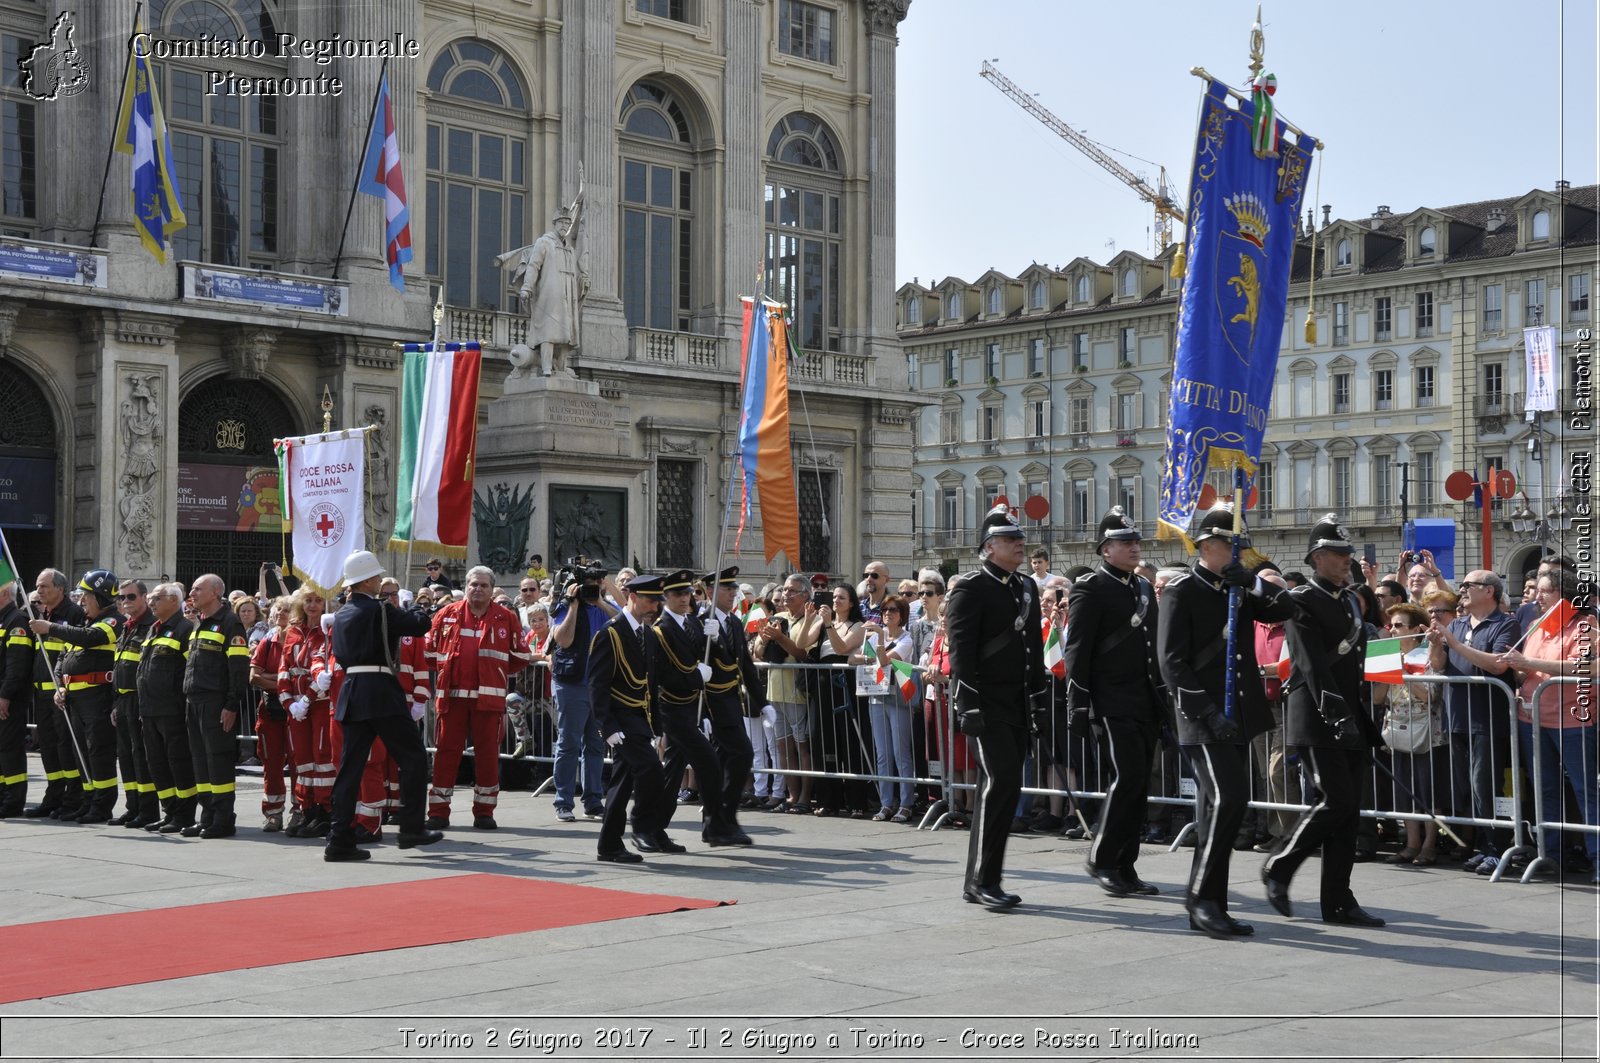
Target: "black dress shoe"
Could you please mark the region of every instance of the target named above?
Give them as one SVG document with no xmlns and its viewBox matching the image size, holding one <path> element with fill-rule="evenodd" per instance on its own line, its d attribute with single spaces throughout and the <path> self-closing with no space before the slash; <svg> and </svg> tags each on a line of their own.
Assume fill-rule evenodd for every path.
<svg viewBox="0 0 1600 1063">
<path fill-rule="evenodd" d="M 180 833 L 183 838 L 194 838 L 201 837 L 204 831 L 210 829 L 197 823 L 182 826 Z"/>
<path fill-rule="evenodd" d="M 753 841 L 748 834 L 737 828 L 731 830 L 717 833 L 703 832 L 702 839 L 706 844 L 713 847 L 732 846 L 748 846 L 753 845 Z"/>
<path fill-rule="evenodd" d="M 1367 912 L 1354 902 L 1347 906 L 1324 914 L 1322 919 L 1325 923 L 1373 928 L 1378 928 L 1386 925 L 1386 921 Z"/>
<path fill-rule="evenodd" d="M 382 840 L 381 835 L 362 826 L 356 825 L 352 829 L 353 844 L 357 846 L 380 844 Z M 333 850 L 334 846 L 331 842 L 327 849 Z"/>
<path fill-rule="evenodd" d="M 1214 939 L 1227 940 L 1235 936 L 1230 925 L 1232 921 L 1223 913 L 1216 901 L 1196 901 L 1189 907 L 1189 924 L 1191 929 L 1199 931 Z"/>
<path fill-rule="evenodd" d="M 234 837 L 237 829 L 233 823 L 215 824 L 202 830 L 200 836 L 204 839 L 217 839 Z"/>
<path fill-rule="evenodd" d="M 486 830 L 493 830 L 497 829 L 498 825 L 495 819 L 491 816 L 474 816 L 473 825 L 475 829 Z"/>
<path fill-rule="evenodd" d="M 425 830 L 419 833 L 401 831 L 398 836 L 397 842 L 399 849 L 408 849 L 431 845 L 443 840 L 444 836 L 443 832 L 435 830 Z"/>
<path fill-rule="evenodd" d="M 1272 908 L 1284 917 L 1292 917 L 1293 914 L 1289 896 L 1288 884 L 1280 882 L 1272 877 L 1264 866 L 1261 872 L 1261 878 L 1266 890 L 1266 897 Z"/>
<path fill-rule="evenodd" d="M 137 818 L 138 814 L 133 808 L 125 809 L 123 813 L 117 816 L 108 818 L 107 824 L 111 826 L 125 826 L 129 821 Z"/>
<path fill-rule="evenodd" d="M 26 809 L 23 813 L 25 818 L 48 818 L 53 816 L 58 810 L 58 806 L 42 805 Z"/>
<path fill-rule="evenodd" d="M 992 909 L 1002 910 L 1014 907 L 1020 903 L 1020 897 L 1003 891 L 997 887 L 975 886 L 964 889 L 963 898 L 969 903 L 976 903 Z"/>
<path fill-rule="evenodd" d="M 683 853 L 688 851 L 686 847 L 674 841 L 663 830 L 657 832 L 654 836 L 655 843 L 659 851 L 663 853 Z"/>
<path fill-rule="evenodd" d="M 172 821 L 168 819 L 162 818 L 143 825 L 144 830 L 151 833 L 160 833 L 166 827 L 170 825 Z"/>
<path fill-rule="evenodd" d="M 1134 869 L 1129 867 L 1119 869 L 1120 876 L 1129 887 L 1132 894 L 1151 896 L 1160 894 L 1159 888 L 1144 881 L 1139 877 Z"/>
<path fill-rule="evenodd" d="M 1122 897 L 1131 895 L 1134 891 L 1133 886 L 1125 880 L 1118 871 L 1111 869 L 1103 869 L 1097 868 L 1091 863 L 1085 863 L 1085 870 L 1101 887 L 1105 892 L 1113 896 Z"/>
<path fill-rule="evenodd" d="M 348 846 L 330 844 L 324 848 L 324 861 L 329 862 L 355 862 L 369 859 L 371 855 L 370 851 L 352 845 Z"/>
<path fill-rule="evenodd" d="M 142 814 L 130 819 L 123 824 L 125 829 L 150 829 L 153 824 L 158 824 L 162 821 L 159 815 L 149 815 Z"/>
<path fill-rule="evenodd" d="M 649 836 L 636 832 L 631 832 L 631 839 L 634 847 L 641 852 L 658 853 L 663 851 L 654 836 Z"/>
<path fill-rule="evenodd" d="M 89 809 L 80 813 L 76 818 L 76 822 L 83 825 L 97 825 L 109 823 L 111 818 L 108 812 L 95 809 Z"/>
<path fill-rule="evenodd" d="M 637 854 L 623 849 L 608 851 L 599 851 L 596 859 L 603 862 L 610 862 L 624 864 L 635 864 L 643 862 L 643 858 Z"/>
<path fill-rule="evenodd" d="M 1249 936 L 1253 935 L 1255 931 L 1253 925 L 1228 917 L 1229 928 L 1231 933 L 1236 936 Z"/>
<path fill-rule="evenodd" d="M 161 834 L 174 834 L 183 835 L 193 824 L 175 821 L 162 824 L 156 831 Z"/>
</svg>

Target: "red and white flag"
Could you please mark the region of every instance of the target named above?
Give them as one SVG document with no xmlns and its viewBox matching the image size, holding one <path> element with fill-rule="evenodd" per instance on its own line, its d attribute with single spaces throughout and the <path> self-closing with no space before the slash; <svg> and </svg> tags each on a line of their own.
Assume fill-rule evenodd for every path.
<svg viewBox="0 0 1600 1063">
<path fill-rule="evenodd" d="M 391 283 L 397 290 L 404 292 L 405 284 L 402 266 L 412 260 L 411 236 L 409 230 L 409 215 L 389 85 L 386 73 L 381 77 L 372 117 L 370 134 L 358 177 L 357 190 L 384 200 L 385 217 L 385 257 L 389 266 Z"/>
</svg>

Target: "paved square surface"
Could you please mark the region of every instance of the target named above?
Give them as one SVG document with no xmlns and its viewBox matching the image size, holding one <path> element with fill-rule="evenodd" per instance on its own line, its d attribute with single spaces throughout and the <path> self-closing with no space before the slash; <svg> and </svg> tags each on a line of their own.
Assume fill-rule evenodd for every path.
<svg viewBox="0 0 1600 1063">
<path fill-rule="evenodd" d="M 755 848 L 706 850 L 689 824 L 697 809 L 680 808 L 673 834 L 691 850 L 626 868 L 595 861 L 596 822 L 557 823 L 548 798 L 505 792 L 495 833 L 456 827 L 434 848 L 401 853 L 389 839 L 365 864 L 324 864 L 320 842 L 260 833 L 257 790 L 241 781 L 239 837 L 209 842 L 25 819 L 0 822 L 0 922 L 15 923 L 478 872 L 738 902 L 725 907 L 135 985 L 0 1006 L 0 1058 L 101 1058 L 960 1059 L 1596 1059 L 1597 891 L 1550 882 L 1493 884 L 1457 869 L 1357 865 L 1354 887 L 1364 906 L 1391 921 L 1381 931 L 1327 926 L 1316 919 L 1314 862 L 1296 879 L 1297 919 L 1283 920 L 1264 905 L 1256 853 L 1235 854 L 1231 913 L 1256 925 L 1254 938 L 1220 943 L 1188 930 L 1181 897 L 1191 851 L 1147 847 L 1139 871 L 1163 893 L 1139 900 L 1106 897 L 1081 871 L 1087 843 L 1040 835 L 1012 836 L 1006 885 L 1025 899 L 1019 910 L 999 914 L 960 901 L 967 832 L 929 832 L 863 821 L 745 813 Z M 405 911 L 351 911 L 351 920 L 405 920 Z M 253 942 L 243 934 L 236 945 L 247 964 Z"/>
</svg>

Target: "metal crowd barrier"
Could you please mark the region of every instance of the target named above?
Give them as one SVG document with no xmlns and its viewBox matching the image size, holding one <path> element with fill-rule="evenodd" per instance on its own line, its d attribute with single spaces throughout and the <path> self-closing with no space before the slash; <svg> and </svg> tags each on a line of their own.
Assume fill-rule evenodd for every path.
<svg viewBox="0 0 1600 1063">
<path fill-rule="evenodd" d="M 1566 822 L 1564 799 L 1560 810 L 1547 809 L 1542 781 L 1546 765 L 1545 731 L 1539 706 L 1547 687 L 1579 687 L 1577 706 L 1567 710 L 1564 698 L 1560 698 L 1562 712 L 1575 712 L 1577 726 L 1550 729 L 1558 732 L 1556 744 L 1563 760 L 1548 769 L 1556 772 L 1555 789 L 1564 797 L 1569 781 L 1574 788 L 1580 817 L 1590 814 L 1583 793 L 1585 786 L 1592 791 L 1600 784 L 1596 777 L 1600 748 L 1597 744 L 1595 682 L 1592 677 L 1564 676 L 1547 678 L 1535 687 L 1531 698 L 1522 702 L 1530 717 L 1531 743 L 1529 780 L 1535 809 L 1533 827 L 1537 856 L 1525 868 L 1520 881 L 1525 883 L 1546 867 L 1560 868 L 1563 853 L 1549 853 L 1547 833 L 1555 832 L 1560 839 L 1569 834 L 1600 834 L 1600 825 L 1582 820 L 1578 823 Z M 1565 763 L 1566 748 L 1565 733 L 1580 731 L 1579 762 L 1576 766 Z M 1587 703 L 1582 689 L 1589 687 Z M 1600 877 L 1600 864 L 1593 871 Z"/>
</svg>

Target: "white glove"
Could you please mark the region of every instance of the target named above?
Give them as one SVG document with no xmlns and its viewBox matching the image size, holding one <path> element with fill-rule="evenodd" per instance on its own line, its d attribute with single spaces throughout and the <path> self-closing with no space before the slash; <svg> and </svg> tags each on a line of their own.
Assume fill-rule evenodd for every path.
<svg viewBox="0 0 1600 1063">
<path fill-rule="evenodd" d="M 711 737 L 713 730 L 713 725 L 710 717 L 702 718 L 701 725 L 701 729 L 707 737 Z"/>
<path fill-rule="evenodd" d="M 410 710 L 410 716 L 413 722 L 420 722 L 426 714 L 426 701 L 413 701 Z"/>
<path fill-rule="evenodd" d="M 703 621 L 703 632 L 707 638 L 715 639 L 721 636 L 721 625 L 715 618 L 708 618 Z"/>
<path fill-rule="evenodd" d="M 709 665 L 703 662 L 696 665 L 696 669 L 701 679 L 702 683 L 708 683 L 712 676 L 712 671 Z"/>
<path fill-rule="evenodd" d="M 771 728 L 775 726 L 777 719 L 777 714 L 775 708 L 772 704 L 765 704 L 761 711 L 761 716 L 766 727 Z"/>
<path fill-rule="evenodd" d="M 335 614 L 326 611 L 321 618 L 320 623 L 322 630 L 326 633 L 331 633 L 334 625 Z"/>
<path fill-rule="evenodd" d="M 623 732 L 617 732 L 607 737 L 606 740 L 608 747 L 615 748 L 621 745 L 625 737 Z"/>
<path fill-rule="evenodd" d="M 326 693 L 330 688 L 332 684 L 332 677 L 331 670 L 324 670 L 317 675 L 312 681 L 312 686 L 318 693 Z"/>
<path fill-rule="evenodd" d="M 308 717 L 310 704 L 308 699 L 302 695 L 294 700 L 290 705 L 288 709 L 290 716 L 297 721 L 303 721 Z"/>
</svg>

